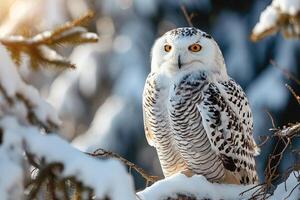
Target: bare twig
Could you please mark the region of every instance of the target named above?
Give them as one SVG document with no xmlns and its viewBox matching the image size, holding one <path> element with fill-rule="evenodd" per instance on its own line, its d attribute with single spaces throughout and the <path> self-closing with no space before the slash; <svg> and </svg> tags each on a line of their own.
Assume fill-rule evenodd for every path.
<svg viewBox="0 0 300 200">
<path fill-rule="evenodd" d="M 117 154 L 113 152 L 111 152 L 100 148 L 91 153 L 87 153 L 87 154 L 95 157 L 108 158 L 115 158 L 119 160 L 129 167 L 129 170 L 133 169 L 141 175 L 146 181 L 146 185 L 147 187 L 149 183 L 153 183 L 160 179 L 158 176 L 152 176 L 147 174 L 144 170 L 133 163 L 124 158 Z"/>
<path fill-rule="evenodd" d="M 297 102 L 300 106 L 300 98 L 293 89 L 292 87 L 287 84 L 285 84 L 285 85 L 292 94 L 297 101 Z"/>
<path fill-rule="evenodd" d="M 273 66 L 281 71 L 286 78 L 294 81 L 300 86 L 300 80 L 292 74 L 292 73 L 285 69 L 279 66 L 274 60 L 270 60 L 270 62 L 272 65 Z"/>
<path fill-rule="evenodd" d="M 270 138 L 274 138 L 274 136 L 277 140 L 273 151 L 269 157 L 266 168 L 265 169 L 265 178 L 264 183 L 260 184 L 258 189 L 252 194 L 252 198 L 254 199 L 258 198 L 259 199 L 266 199 L 270 196 L 272 195 L 267 192 L 273 187 L 273 182 L 279 178 L 280 178 L 280 176 L 277 172 L 280 163 L 282 159 L 284 153 L 289 146 L 291 142 L 294 137 L 299 136 L 300 127 L 300 123 L 296 123 L 294 124 L 288 124 L 288 126 L 284 126 L 283 128 L 276 128 L 272 130 L 276 131 L 274 133 Z M 252 188 L 246 191 L 252 190 L 258 187 L 259 186 L 256 186 Z M 280 145 L 284 145 L 281 148 Z M 292 169 L 296 169 L 294 166 Z"/>
<path fill-rule="evenodd" d="M 300 183 L 296 184 L 298 185 L 295 185 L 288 195 L 288 196 L 284 198 L 284 200 L 288 199 L 297 187 L 300 186 Z"/>
<path fill-rule="evenodd" d="M 193 27 L 193 25 L 191 21 L 191 18 L 188 13 L 185 6 L 183 5 L 180 6 L 182 13 L 183 13 L 185 18 L 187 22 L 190 27 Z"/>
<path fill-rule="evenodd" d="M 271 136 L 267 136 L 263 135 L 265 136 L 259 136 L 259 137 L 261 141 L 258 145 L 258 147 L 262 147 L 265 143 L 269 141 L 270 137 Z"/>
<path fill-rule="evenodd" d="M 271 114 L 267 109 L 266 112 L 271 120 L 272 126 L 274 128 L 276 128 L 275 122 L 273 116 Z"/>
</svg>

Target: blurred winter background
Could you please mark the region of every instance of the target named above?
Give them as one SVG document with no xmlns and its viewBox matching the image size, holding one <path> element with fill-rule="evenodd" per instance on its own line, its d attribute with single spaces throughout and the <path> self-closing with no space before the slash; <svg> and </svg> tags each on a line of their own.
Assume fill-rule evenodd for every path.
<svg viewBox="0 0 300 200">
<path fill-rule="evenodd" d="M 52 68 L 28 73 L 24 67 L 23 74 L 28 82 L 38 88 L 43 96 L 56 108 L 63 122 L 61 129 L 63 136 L 81 150 L 91 152 L 99 147 L 116 152 L 131 161 L 143 168 L 152 175 L 162 175 L 155 149 L 148 145 L 144 136 L 142 109 L 142 93 L 145 79 L 150 70 L 150 54 L 151 46 L 156 38 L 165 32 L 175 27 L 188 26 L 180 7 L 182 4 L 192 16 L 192 23 L 197 27 L 211 34 L 220 46 L 225 58 L 229 74 L 243 86 L 249 98 L 254 117 L 254 134 L 258 142 L 260 135 L 270 134 L 268 129 L 272 127 L 271 120 L 266 111 L 270 112 L 278 126 L 293 122 L 299 121 L 300 107 L 285 86 L 285 82 L 289 84 L 299 93 L 300 89 L 294 82 L 287 79 L 279 69 L 270 64 L 270 60 L 274 61 L 278 67 L 300 77 L 300 40 L 285 40 L 279 34 L 264 39 L 254 44 L 248 39 L 252 29 L 259 19 L 260 14 L 272 0 L 255 0 L 251 1 L 237 0 L 187 0 L 183 1 L 167 0 L 51 0 L 0 0 L 0 34 L 33 34 L 48 30 L 69 20 L 77 17 L 89 10 L 95 11 L 96 16 L 88 28 L 91 32 L 97 32 L 100 38 L 99 43 L 82 45 L 73 49 L 58 50 L 64 55 L 69 55 L 72 62 L 78 67 L 74 70 L 57 71 Z M 262 148 L 262 154 L 256 159 L 261 180 L 263 180 L 263 171 L 268 155 L 272 149 L 273 145 L 271 141 Z M 285 156 L 281 171 L 289 166 L 296 158 L 294 154 L 289 153 Z M 134 174 L 136 187 L 140 188 L 144 187 L 143 179 Z M 293 147 L 300 146 L 299 141 L 294 141 Z"/>
</svg>

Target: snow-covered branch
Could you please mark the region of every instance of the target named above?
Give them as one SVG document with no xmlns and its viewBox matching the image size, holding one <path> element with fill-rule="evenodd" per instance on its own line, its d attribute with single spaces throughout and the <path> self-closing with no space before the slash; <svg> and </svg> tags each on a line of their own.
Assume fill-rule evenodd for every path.
<svg viewBox="0 0 300 200">
<path fill-rule="evenodd" d="M 283 35 L 287 38 L 300 38 L 300 0 L 273 0 L 271 5 L 268 6 L 261 14 L 259 21 L 253 29 L 251 37 L 252 40 L 255 41 L 259 40 L 266 36 L 278 32 L 276 31 L 281 31 Z"/>
<path fill-rule="evenodd" d="M 55 129 L 60 125 L 60 121 L 56 113 L 52 107 L 43 99 L 40 96 L 37 89 L 23 81 L 15 65 L 12 61 L 8 53 L 4 47 L 0 43 L 0 53 L 1 57 L 0 72 L 0 116 L 3 116 L 5 114 L 15 115 L 18 119 L 24 123 L 35 124 L 43 128 L 47 131 Z"/>
<path fill-rule="evenodd" d="M 108 197 L 112 199 L 126 199 L 130 200 L 134 199 L 134 190 L 133 181 L 131 177 L 127 172 L 124 166 L 122 166 L 120 162 L 112 159 L 103 161 L 91 157 L 81 152 L 74 148 L 68 143 L 54 134 L 46 135 L 42 135 L 38 129 L 32 126 L 27 126 L 21 125 L 14 117 L 5 117 L 0 120 L 0 126 L 3 131 L 3 143 L 0 147 L 1 156 L 3 156 L 7 162 L 5 162 L 4 170 L 0 171 L 2 177 L 6 177 L 5 179 L 1 179 L 3 185 L 7 185 L 5 193 L 0 193 L 0 196 L 9 195 L 9 190 L 15 188 L 14 183 L 22 183 L 22 177 L 27 174 L 22 173 L 23 152 L 25 151 L 33 155 L 35 159 L 43 162 L 43 165 L 47 165 L 51 163 L 60 163 L 62 166 L 62 171 L 58 179 L 72 178 L 81 183 L 85 186 L 93 190 L 96 198 L 103 198 Z M 13 166 L 19 175 L 17 177 L 15 173 L 6 173 Z M 22 190 L 17 192 L 19 197 L 22 193 Z"/>
<path fill-rule="evenodd" d="M 32 38 L 14 37 L 6 37 L 0 39 L 0 139 L 0 177 L 0 193 L 1 199 L 44 199 L 48 198 L 53 199 L 90 199 L 94 198 L 101 199 L 119 199 L 130 200 L 135 199 L 134 186 L 132 178 L 128 173 L 126 169 L 121 162 L 115 159 L 99 160 L 79 151 L 66 141 L 59 137 L 57 132 L 61 122 L 55 110 L 45 99 L 41 97 L 37 89 L 23 80 L 19 69 L 13 59 L 20 56 L 18 52 L 23 52 L 28 53 L 30 60 L 36 59 L 36 52 L 30 50 L 38 48 L 42 48 L 44 55 L 52 61 L 56 62 L 58 58 L 64 62 L 64 58 L 59 56 L 56 52 L 47 46 L 66 43 L 79 43 L 93 41 L 97 40 L 97 34 L 86 33 L 86 29 L 80 28 L 75 26 L 82 24 L 89 16 L 84 17 L 70 22 L 52 31 L 40 34 Z M 11 54 L 8 53 L 7 48 Z"/>
</svg>

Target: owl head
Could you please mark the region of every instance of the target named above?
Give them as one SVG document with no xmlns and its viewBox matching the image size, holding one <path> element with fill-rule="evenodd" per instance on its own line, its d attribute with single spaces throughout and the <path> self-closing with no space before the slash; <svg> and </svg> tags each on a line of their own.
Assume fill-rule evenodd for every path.
<svg viewBox="0 0 300 200">
<path fill-rule="evenodd" d="M 193 27 L 184 27 L 182 28 L 178 28 L 167 32 L 162 36 L 156 40 L 155 44 L 153 46 L 152 51 L 151 72 L 157 72 L 167 74 L 172 76 L 185 71 L 201 70 L 218 75 L 222 77 L 227 76 L 226 69 L 224 62 L 223 56 L 216 42 L 211 36 L 204 32 L 200 30 Z"/>
</svg>

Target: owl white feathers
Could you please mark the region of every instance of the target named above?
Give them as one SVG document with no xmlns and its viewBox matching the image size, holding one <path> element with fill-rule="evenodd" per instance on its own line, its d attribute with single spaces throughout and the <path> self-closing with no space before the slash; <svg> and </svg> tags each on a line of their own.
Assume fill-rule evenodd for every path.
<svg viewBox="0 0 300 200">
<path fill-rule="evenodd" d="M 152 51 L 151 71 L 146 80 L 143 97 L 143 107 L 145 132 L 148 143 L 156 148 L 163 172 L 166 177 L 178 172 L 182 172 L 187 175 L 200 174 L 206 177 L 209 181 L 214 182 L 238 184 L 253 184 L 259 181 L 256 173 L 254 156 L 258 154 L 258 149 L 253 137 L 253 121 L 247 98 L 241 87 L 227 75 L 226 68 L 222 54 L 217 44 L 211 36 L 198 29 L 189 27 L 171 30 L 155 41 Z"/>
</svg>

